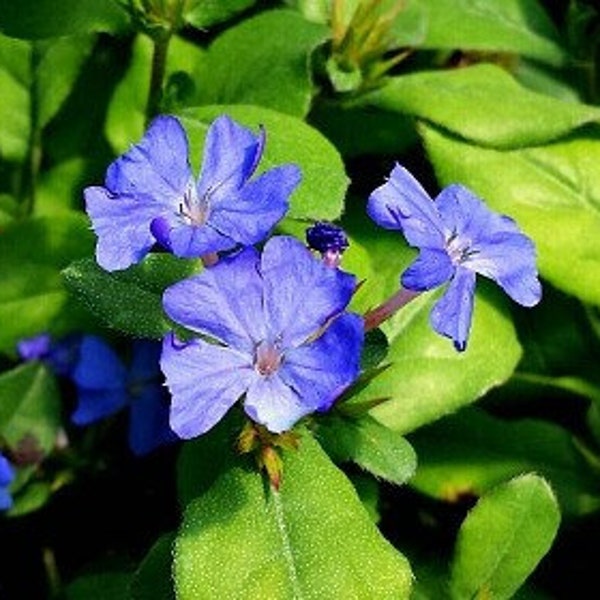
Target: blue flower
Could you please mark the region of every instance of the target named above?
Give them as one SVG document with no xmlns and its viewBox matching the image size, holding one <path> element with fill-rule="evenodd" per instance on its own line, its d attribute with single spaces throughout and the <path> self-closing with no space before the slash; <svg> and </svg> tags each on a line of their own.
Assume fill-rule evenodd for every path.
<svg viewBox="0 0 600 600">
<path fill-rule="evenodd" d="M 12 507 L 13 502 L 12 497 L 9 491 L 9 487 L 14 478 L 14 471 L 9 461 L 0 453 L 0 510 L 6 510 Z"/>
<path fill-rule="evenodd" d="M 480 274 L 492 279 L 517 303 L 529 307 L 538 303 L 541 297 L 541 286 L 537 276 L 535 248 L 531 239 L 522 233 L 512 219 L 489 210 L 484 203 L 466 188 L 457 184 L 445 187 L 433 202 L 410 172 L 396 164 L 388 181 L 373 192 L 369 198 L 367 212 L 374 221 L 382 227 L 401 231 L 410 245 L 419 248 L 420 254 L 412 265 L 402 274 L 401 283 L 405 288 L 415 291 L 425 291 L 449 282 L 448 288 L 432 309 L 430 320 L 435 331 L 452 339 L 457 350 L 465 350 L 471 324 L 476 274 Z"/>
<path fill-rule="evenodd" d="M 318 222 L 307 229 L 305 234 L 307 243 L 310 248 L 319 252 L 327 266 L 336 268 L 340 265 L 342 255 L 349 246 L 349 242 L 345 231 L 340 227 L 332 223 L 326 222 Z"/>
<path fill-rule="evenodd" d="M 79 359 L 72 373 L 72 377 L 77 389 L 78 402 L 76 409 L 71 418 L 74 423 L 81 426 L 90 424 L 115 414 L 126 407 L 130 409 L 129 445 L 136 455 L 146 454 L 161 445 L 174 441 L 176 437 L 168 425 L 168 397 L 162 383 L 162 375 L 159 367 L 160 343 L 148 341 L 137 341 L 133 344 L 131 364 L 129 370 L 114 351 L 100 338 L 93 336 L 85 336 L 82 341 L 79 354 Z"/>
<path fill-rule="evenodd" d="M 235 402 L 243 396 L 245 413 L 252 419 L 275 433 L 287 430 L 308 413 L 328 410 L 340 394 L 359 374 L 359 361 L 363 337 L 363 324 L 360 316 L 344 311 L 354 291 L 355 277 L 326 266 L 296 239 L 283 236 L 269 239 L 260 257 L 255 248 L 246 248 L 234 257 L 219 262 L 216 266 L 168 288 L 163 295 L 163 306 L 170 318 L 191 330 L 212 338 L 215 343 L 196 338 L 186 343 L 180 342 L 172 333 L 164 339 L 161 363 L 172 398 L 170 421 L 172 429 L 182 438 L 191 438 L 206 432 L 218 422 Z"/>
<path fill-rule="evenodd" d="M 208 128 L 201 172 L 197 181 L 192 172 L 188 156 L 188 141 L 184 130 L 178 119 L 172 116 L 158 116 L 151 124 L 140 142 L 108 167 L 104 187 L 94 186 L 85 189 L 86 208 L 98 237 L 96 255 L 99 265 L 110 271 L 123 269 L 142 260 L 156 242 L 178 256 L 190 258 L 232 249 L 238 245 L 249 245 L 262 241 L 287 211 L 289 197 L 302 178 L 296 165 L 284 165 L 269 170 L 250 181 L 262 156 L 265 140 L 264 129 L 256 135 L 227 116 L 218 117 Z"/>
</svg>

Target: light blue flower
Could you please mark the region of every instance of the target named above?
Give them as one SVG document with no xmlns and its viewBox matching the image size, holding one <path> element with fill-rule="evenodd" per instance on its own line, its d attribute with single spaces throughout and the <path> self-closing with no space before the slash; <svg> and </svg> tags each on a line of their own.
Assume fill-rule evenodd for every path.
<svg viewBox="0 0 600 600">
<path fill-rule="evenodd" d="M 447 283 L 446 291 L 433 307 L 430 318 L 435 331 L 452 339 L 458 350 L 465 350 L 471 325 L 476 277 L 477 273 L 492 279 L 517 303 L 530 308 L 541 300 L 541 286 L 537 275 L 535 247 L 531 239 L 522 233 L 511 218 L 493 212 L 467 188 L 457 184 L 447 186 L 433 201 L 414 177 L 400 165 L 395 165 L 388 181 L 373 192 L 368 201 L 367 212 L 376 223 L 385 228 L 400 230 L 410 245 L 419 248 L 420 252 L 414 263 L 402 274 L 401 283 L 405 288 L 415 291 L 426 291 Z"/>
<path fill-rule="evenodd" d="M 167 289 L 163 297 L 164 310 L 176 322 L 214 341 L 196 338 L 184 344 L 171 334 L 164 339 L 161 363 L 172 398 L 170 421 L 172 429 L 182 438 L 192 438 L 210 430 L 242 396 L 245 413 L 252 419 L 276 434 L 289 429 L 302 417 L 312 412 L 328 410 L 337 398 L 358 377 L 364 325 L 360 316 L 344 311 L 355 289 L 355 276 L 328 267 L 297 240 L 283 236 L 270 239 L 265 246 L 261 257 L 254 248 L 247 248 L 237 255 Z"/>
<path fill-rule="evenodd" d="M 169 115 L 155 118 L 140 142 L 108 167 L 104 186 L 87 187 L 84 192 L 86 208 L 97 236 L 96 258 L 99 265 L 110 271 L 122 269 L 140 261 L 157 242 L 177 256 L 191 258 L 232 249 L 239 245 L 249 245 L 262 241 L 287 211 L 290 196 L 302 177 L 296 165 L 285 165 L 273 168 L 252 179 L 263 153 L 266 134 L 262 128 L 258 135 L 224 115 L 214 120 L 207 133 L 201 171 L 198 180 L 194 176 L 190 165 L 187 135 L 178 119 Z"/>
</svg>

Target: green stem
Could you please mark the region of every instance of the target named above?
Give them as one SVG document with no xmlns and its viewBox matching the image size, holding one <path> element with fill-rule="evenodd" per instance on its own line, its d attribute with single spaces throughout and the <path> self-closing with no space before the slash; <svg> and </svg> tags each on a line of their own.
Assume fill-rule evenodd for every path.
<svg viewBox="0 0 600 600">
<path fill-rule="evenodd" d="M 42 57 L 38 45 L 34 42 L 32 46 L 32 51 L 30 60 L 31 88 L 29 117 L 30 127 L 26 159 L 23 166 L 20 190 L 21 208 L 20 214 L 24 218 L 30 216 L 35 208 L 37 179 L 42 159 L 42 152 L 41 129 L 39 121 L 39 88 L 37 80 L 37 70 Z"/>
<path fill-rule="evenodd" d="M 171 37 L 171 32 L 166 32 L 153 38 L 154 47 L 153 49 L 152 66 L 149 91 L 146 109 L 146 118 L 148 122 L 159 113 L 162 98 L 166 67 L 167 52 Z"/>
</svg>

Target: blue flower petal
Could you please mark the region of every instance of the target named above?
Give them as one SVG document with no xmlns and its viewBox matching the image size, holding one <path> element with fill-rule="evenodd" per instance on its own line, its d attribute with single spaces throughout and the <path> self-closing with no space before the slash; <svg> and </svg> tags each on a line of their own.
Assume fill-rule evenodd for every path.
<svg viewBox="0 0 600 600">
<path fill-rule="evenodd" d="M 107 171 L 105 187 L 115 195 L 123 195 L 135 198 L 141 202 L 150 203 L 177 210 L 181 198 L 192 176 L 191 169 L 188 160 L 188 142 L 185 132 L 178 119 L 172 116 L 159 116 L 154 119 L 140 142 L 111 164 Z"/>
<path fill-rule="evenodd" d="M 269 170 L 256 179 L 248 183 L 240 190 L 238 195 L 233 195 L 216 206 L 209 216 L 208 222 L 217 230 L 231 238 L 247 245 L 253 244 L 263 240 L 277 223 L 283 218 L 289 207 L 289 197 L 301 180 L 301 172 L 295 165 L 285 165 Z"/>
<path fill-rule="evenodd" d="M 140 202 L 138 198 L 113 195 L 110 191 L 104 188 L 92 186 L 85 189 L 84 194 L 86 205 L 86 210 L 91 219 L 93 228 L 98 238 L 96 248 L 96 260 L 101 267 L 109 271 L 124 269 L 140 261 L 154 245 L 155 241 L 150 229 L 151 222 L 156 216 L 156 207 L 153 203 L 145 202 Z"/>
<path fill-rule="evenodd" d="M 525 306 L 532 306 L 538 303 L 541 297 L 541 285 L 538 279 L 535 247 L 532 241 L 520 231 L 516 223 L 508 217 L 493 212 L 478 198 L 467 189 L 459 185 L 452 185 L 441 192 L 436 201 L 445 224 L 454 231 L 464 244 L 469 245 L 469 256 L 462 262 L 464 266 L 496 281 L 514 301 Z"/>
<path fill-rule="evenodd" d="M 163 378 L 159 366 L 159 361 L 161 353 L 161 343 L 153 340 L 135 340 L 132 345 L 132 356 L 131 365 L 129 371 L 129 383 L 135 386 L 137 382 Z"/>
<path fill-rule="evenodd" d="M 168 335 L 163 342 L 163 351 L 161 359 L 161 367 L 166 377 L 167 384 L 172 396 L 170 416 L 170 427 L 180 438 L 189 439 L 205 433 L 216 424 L 242 395 L 258 375 L 253 369 L 250 357 L 224 347 L 207 343 L 199 338 L 183 345 L 172 335 Z"/>
<path fill-rule="evenodd" d="M 71 376 L 77 386 L 90 390 L 124 389 L 127 383 L 127 370 L 115 352 L 100 338 L 90 335 L 85 335 L 82 339 L 79 351 L 79 358 Z"/>
<path fill-rule="evenodd" d="M 176 435 L 169 426 L 169 404 L 165 389 L 157 383 L 144 385 L 132 399 L 130 413 L 129 444 L 134 454 L 141 456 L 147 454 L 160 446 L 170 443 L 178 439 Z"/>
<path fill-rule="evenodd" d="M 286 353 L 284 362 L 280 370 L 281 379 L 300 396 L 302 404 L 311 410 L 327 410 L 345 389 L 358 377 L 360 370 L 360 358 L 364 335 L 363 319 L 357 315 L 351 314 L 343 314 L 334 320 L 322 335 L 312 342 L 291 350 Z"/>
<path fill-rule="evenodd" d="M 380 226 L 389 229 L 401 230 L 410 245 L 418 247 L 433 248 L 441 248 L 444 244 L 443 224 L 432 200 L 419 183 L 406 169 L 397 164 L 392 171 L 389 180 L 370 194 L 367 207 L 367 213 Z"/>
<path fill-rule="evenodd" d="M 198 183 L 198 193 L 200 197 L 210 193 L 210 200 L 216 204 L 236 191 L 251 177 L 262 155 L 265 141 L 265 134 L 263 128 L 257 136 L 250 130 L 238 124 L 225 114 L 214 120 L 207 133 L 201 171 Z"/>
<path fill-rule="evenodd" d="M 430 321 L 433 328 L 436 332 L 452 339 L 457 350 L 465 351 L 471 325 L 476 277 L 475 272 L 462 267 L 458 267 L 455 274 L 443 296 L 435 304 L 430 315 Z"/>
<path fill-rule="evenodd" d="M 85 426 L 115 414 L 127 406 L 129 402 L 129 396 L 125 388 L 88 389 L 79 387 L 77 391 L 77 405 L 76 409 L 71 416 L 71 421 L 75 424 L 81 426 Z"/>
<path fill-rule="evenodd" d="M 450 279 L 454 273 L 455 268 L 445 250 L 423 248 L 417 258 L 404 272 L 401 277 L 401 284 L 407 289 L 415 291 L 425 291 L 436 287 L 444 283 Z"/>
<path fill-rule="evenodd" d="M 177 256 L 184 258 L 196 258 L 210 253 L 233 249 L 239 242 L 221 233 L 208 223 L 203 225 L 191 225 L 186 223 L 178 216 L 174 214 L 155 218 L 152 222 L 150 228 L 154 236 L 160 244 Z"/>
<path fill-rule="evenodd" d="M 22 360 L 27 361 L 39 360 L 47 357 L 50 351 L 51 345 L 51 338 L 49 334 L 42 334 L 20 340 L 17 344 L 17 353 Z"/>
<path fill-rule="evenodd" d="M 13 481 L 14 477 L 14 472 L 13 468 L 11 464 L 6 457 L 0 454 L 0 487 L 5 487 L 9 485 Z"/>
<path fill-rule="evenodd" d="M 280 433 L 289 429 L 302 417 L 314 411 L 314 407 L 307 403 L 292 389 L 280 377 L 277 373 L 268 377 L 260 377 L 254 380 L 247 392 L 244 404 L 244 410 L 252 420 L 265 426 L 270 431 L 274 433 Z"/>
<path fill-rule="evenodd" d="M 242 350 L 251 355 L 256 344 L 265 338 L 264 318 L 262 298 L 263 284 L 257 269 L 259 260 L 258 254 L 254 248 L 247 248 L 231 259 L 223 259 L 213 267 L 206 269 L 198 275 L 177 283 L 167 289 L 163 295 L 163 306 L 170 318 L 184 326 L 197 332 L 209 335 L 237 349 Z"/>
<path fill-rule="evenodd" d="M 314 257 L 310 251 L 296 239 L 285 236 L 278 236 L 270 239 L 265 245 L 262 256 L 261 267 L 265 288 L 264 301 L 270 335 L 280 338 L 283 348 L 300 345 L 332 316 L 342 311 L 350 301 L 356 285 L 355 277 L 338 269 L 331 269 Z"/>
</svg>

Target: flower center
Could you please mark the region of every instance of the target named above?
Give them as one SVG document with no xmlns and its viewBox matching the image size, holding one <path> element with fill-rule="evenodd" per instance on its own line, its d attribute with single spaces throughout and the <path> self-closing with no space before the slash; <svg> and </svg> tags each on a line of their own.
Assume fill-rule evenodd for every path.
<svg viewBox="0 0 600 600">
<path fill-rule="evenodd" d="M 455 232 L 450 235 L 446 241 L 446 250 L 452 262 L 455 266 L 463 263 L 471 256 L 477 253 L 477 251 L 471 248 L 468 241 L 462 240 L 459 237 L 456 232 Z"/>
<path fill-rule="evenodd" d="M 283 359 L 283 354 L 277 342 L 273 343 L 266 341 L 260 341 L 255 350 L 254 367 L 260 375 L 267 376 L 272 374 L 277 371 Z"/>
<path fill-rule="evenodd" d="M 179 211 L 189 225 L 200 226 L 204 225 L 209 217 L 210 207 L 208 200 L 211 193 L 206 193 L 201 198 L 198 194 L 195 183 L 192 179 L 188 184 L 183 196 L 183 200 L 179 206 Z"/>
</svg>

